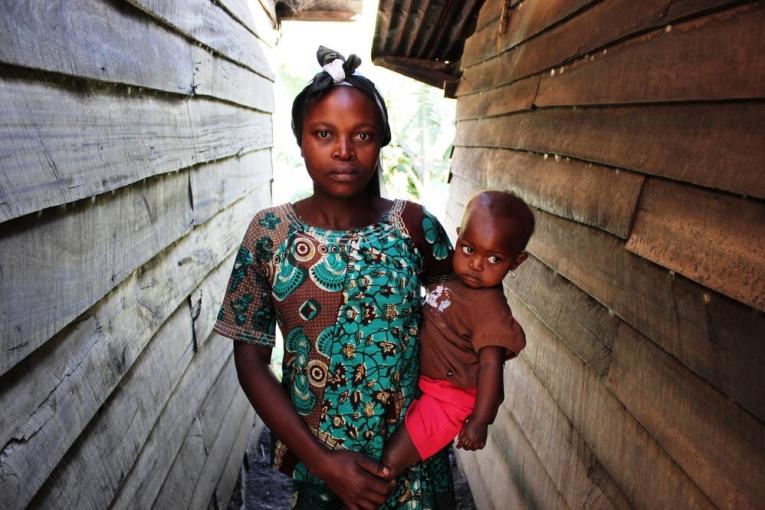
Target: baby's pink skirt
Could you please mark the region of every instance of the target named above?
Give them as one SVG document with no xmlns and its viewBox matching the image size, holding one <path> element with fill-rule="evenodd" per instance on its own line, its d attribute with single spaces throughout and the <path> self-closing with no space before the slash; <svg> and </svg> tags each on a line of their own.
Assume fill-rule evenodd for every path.
<svg viewBox="0 0 765 510">
<path fill-rule="evenodd" d="M 405 416 L 405 427 L 420 457 L 424 460 L 436 454 L 453 440 L 461 430 L 466 418 L 470 415 L 474 407 L 477 388 L 465 389 L 454 385 L 445 380 L 431 378 L 421 375 L 417 383 L 423 394 L 420 398 L 412 402 Z"/>
</svg>

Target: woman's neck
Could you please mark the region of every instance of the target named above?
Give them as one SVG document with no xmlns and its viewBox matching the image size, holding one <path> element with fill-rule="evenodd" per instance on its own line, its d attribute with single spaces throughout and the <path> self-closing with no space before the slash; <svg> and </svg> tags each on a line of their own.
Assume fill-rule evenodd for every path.
<svg viewBox="0 0 765 510">
<path fill-rule="evenodd" d="M 296 211 L 305 222 L 312 226 L 333 230 L 345 230 L 362 227 L 375 223 L 385 214 L 390 207 L 390 201 L 377 196 L 370 197 L 365 195 L 341 199 L 333 197 L 327 197 L 319 194 L 315 194 L 294 204 Z"/>
</svg>

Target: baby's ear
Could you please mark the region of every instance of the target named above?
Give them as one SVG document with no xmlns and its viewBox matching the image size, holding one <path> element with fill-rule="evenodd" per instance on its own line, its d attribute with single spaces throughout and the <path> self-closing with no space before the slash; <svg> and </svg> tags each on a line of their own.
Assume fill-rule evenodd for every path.
<svg viewBox="0 0 765 510">
<path fill-rule="evenodd" d="M 529 257 L 527 252 L 520 252 L 515 258 L 512 268 L 512 270 L 514 270 Z"/>
</svg>

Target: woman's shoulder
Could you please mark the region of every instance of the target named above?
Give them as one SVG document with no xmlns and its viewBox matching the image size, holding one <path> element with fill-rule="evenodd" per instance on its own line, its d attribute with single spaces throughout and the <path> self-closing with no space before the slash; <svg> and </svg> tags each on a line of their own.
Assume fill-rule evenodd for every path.
<svg viewBox="0 0 765 510">
<path fill-rule="evenodd" d="M 256 212 L 250 221 L 245 237 L 245 240 L 251 244 L 267 242 L 267 243 L 274 244 L 281 238 L 285 237 L 290 230 L 290 226 L 295 220 L 292 208 L 289 203 L 286 203 L 267 207 Z M 263 241 L 267 239 L 270 241 Z"/>
</svg>

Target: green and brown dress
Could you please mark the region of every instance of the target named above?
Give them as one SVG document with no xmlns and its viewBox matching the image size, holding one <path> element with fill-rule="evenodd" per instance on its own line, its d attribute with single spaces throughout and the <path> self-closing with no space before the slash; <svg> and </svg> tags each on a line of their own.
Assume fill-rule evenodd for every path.
<svg viewBox="0 0 765 510">
<path fill-rule="evenodd" d="M 293 405 L 315 436 L 328 448 L 354 450 L 379 462 L 386 439 L 402 424 L 405 411 L 417 391 L 418 363 L 418 330 L 421 313 L 421 285 L 451 271 L 451 245 L 439 222 L 417 204 L 398 200 L 378 223 L 352 230 L 329 230 L 306 225 L 290 203 L 266 209 L 254 216 L 239 250 L 215 328 L 227 337 L 265 347 L 274 347 L 276 322 L 284 336 L 283 385 Z M 384 508 L 443 509 L 454 508 L 452 480 L 445 451 L 426 463 L 417 465 L 402 474 L 396 490 Z M 321 479 L 312 474 L 278 439 L 273 448 L 274 467 L 294 477 L 293 508 L 338 508 L 340 504 Z"/>
</svg>

